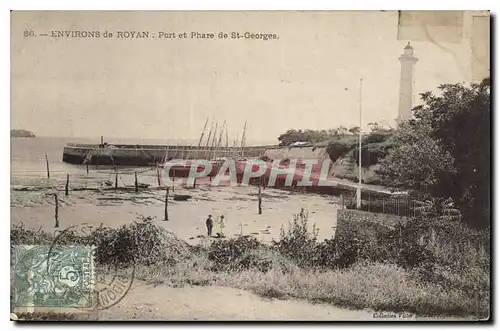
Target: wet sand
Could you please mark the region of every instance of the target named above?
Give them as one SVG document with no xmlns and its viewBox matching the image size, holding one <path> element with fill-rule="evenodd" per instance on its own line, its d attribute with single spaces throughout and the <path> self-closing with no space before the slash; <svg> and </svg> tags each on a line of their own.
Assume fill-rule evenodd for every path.
<svg viewBox="0 0 500 331">
<path fill-rule="evenodd" d="M 124 191 L 102 186 L 103 177 L 89 175 L 72 179 L 71 189 L 81 189 L 86 187 L 93 190 L 70 191 L 68 196 L 64 196 L 64 181 L 39 179 L 11 186 L 11 224 L 23 223 L 24 227 L 36 229 L 41 228 L 46 231 L 54 231 L 54 201 L 53 192 L 59 195 L 59 218 L 61 229 L 71 226 L 86 223 L 98 226 L 102 224 L 114 228 L 133 222 L 139 215 L 155 217 L 155 222 L 173 232 L 180 238 L 194 244 L 199 241 L 199 236 L 206 236 L 205 220 L 210 213 L 216 221 L 221 214 L 225 216 L 224 234 L 228 237 L 243 235 L 252 235 L 261 240 L 267 242 L 279 238 L 281 225 L 286 229 L 294 214 L 299 213 L 302 208 L 309 213 L 310 228 L 315 223 L 319 233 L 319 239 L 331 238 L 334 233 L 339 198 L 338 197 L 308 193 L 300 193 L 268 188 L 262 190 L 262 214 L 258 215 L 258 188 L 253 186 L 237 186 L 211 187 L 207 181 L 200 181 L 195 188 L 185 188 L 180 181 L 176 181 L 174 189 L 170 189 L 169 209 L 169 221 L 164 221 L 164 210 L 165 190 L 158 188 L 153 176 L 149 178 L 150 188 L 136 193 L 133 188 Z M 193 197 L 187 201 L 173 201 L 173 194 L 189 194 Z M 213 233 L 220 232 L 219 223 L 215 222 Z M 120 186 L 131 183 L 123 183 L 119 180 Z"/>
</svg>

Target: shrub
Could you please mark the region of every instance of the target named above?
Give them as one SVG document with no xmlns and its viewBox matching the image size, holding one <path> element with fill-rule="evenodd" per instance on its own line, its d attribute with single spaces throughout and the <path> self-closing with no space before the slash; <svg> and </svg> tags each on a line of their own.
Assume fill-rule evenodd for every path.
<svg viewBox="0 0 500 331">
<path fill-rule="evenodd" d="M 317 244 L 315 248 L 315 252 L 314 265 L 321 268 L 332 269 L 336 269 L 339 265 L 339 253 L 338 248 L 337 241 L 333 239 L 326 239 L 322 242 Z"/>
<path fill-rule="evenodd" d="M 376 130 L 378 131 L 373 131 L 363 137 L 362 142 L 363 145 L 369 144 L 380 143 L 388 140 L 388 139 L 395 133 L 389 130 L 385 131 L 380 131 Z"/>
<path fill-rule="evenodd" d="M 208 253 L 208 259 L 214 263 L 214 270 L 231 270 L 235 268 L 237 264 L 236 262 L 240 260 L 243 256 L 249 253 L 250 251 L 255 250 L 261 246 L 261 245 L 256 238 L 249 236 L 241 236 L 243 237 L 233 238 L 226 240 L 218 240 L 211 243 Z"/>
<path fill-rule="evenodd" d="M 326 151 L 330 157 L 333 163 L 339 158 L 344 156 L 351 150 L 356 147 L 356 143 L 358 138 L 354 135 L 347 135 L 333 140 L 327 145 Z"/>
<path fill-rule="evenodd" d="M 53 242 L 54 238 L 52 234 L 45 232 L 40 229 L 36 231 L 31 229 L 25 229 L 23 223 L 15 224 L 11 229 L 10 234 L 10 241 L 11 245 L 40 245 L 49 244 L 49 245 Z"/>
<path fill-rule="evenodd" d="M 212 264 L 209 270 L 216 271 L 232 271 L 255 270 L 261 272 L 267 272 L 271 270 L 278 270 L 282 272 L 289 272 L 294 267 L 291 263 L 272 248 L 258 242 L 258 240 L 250 236 L 241 237 L 225 240 L 213 241 L 208 250 L 208 259 Z"/>
<path fill-rule="evenodd" d="M 293 215 L 293 221 L 289 223 L 289 226 L 286 233 L 282 226 L 279 241 L 274 241 L 273 239 L 272 245 L 279 253 L 295 262 L 300 267 L 314 267 L 318 231 L 316 229 L 314 224 L 313 227 L 312 232 L 309 232 L 308 225 L 308 214 L 302 209 L 300 213 Z"/>
<path fill-rule="evenodd" d="M 180 240 L 172 233 L 153 222 L 154 219 L 150 217 L 140 217 L 139 221 L 136 221 L 128 225 L 124 225 L 117 229 L 99 228 L 91 234 L 91 241 L 97 248 L 97 261 L 103 263 L 122 263 L 127 264 L 133 260 L 135 264 L 149 265 L 160 262 L 172 265 L 176 262 L 187 258 L 190 254 L 188 245 L 184 241 Z"/>
<path fill-rule="evenodd" d="M 392 250 L 393 246 L 387 244 L 385 238 L 390 235 L 390 230 L 387 228 L 374 222 L 369 224 L 354 222 L 337 234 L 334 240 L 337 251 L 337 258 L 336 265 L 343 268 L 347 268 L 361 260 L 367 260 L 375 262 L 388 262 L 390 263 L 394 261 Z"/>
<path fill-rule="evenodd" d="M 237 263 L 237 264 L 241 270 L 255 270 L 264 273 L 270 272 L 272 270 L 278 271 L 284 273 L 288 273 L 292 271 L 294 267 L 293 263 L 289 261 L 277 252 L 267 247 L 262 247 L 258 249 L 253 250 L 242 256 Z"/>
<path fill-rule="evenodd" d="M 87 245 L 96 247 L 96 262 L 100 264 L 115 264 L 127 266 L 131 263 L 149 265 L 160 262 L 170 264 L 186 259 L 191 255 L 188 244 L 176 238 L 174 234 L 154 223 L 154 218 L 140 216 L 138 220 L 130 224 L 124 225 L 117 229 L 105 227 L 88 227 L 89 232 L 79 232 L 77 228 L 69 228 L 56 235 L 40 231 L 27 230 L 20 226 L 15 226 L 11 231 L 11 244 L 18 244 L 31 245 L 35 244 L 56 245 Z"/>
<path fill-rule="evenodd" d="M 388 140 L 387 141 L 377 142 L 365 144 L 362 145 L 362 166 L 365 167 L 371 166 L 377 164 L 381 160 L 385 158 L 392 147 L 392 143 Z M 359 165 L 359 149 L 356 147 L 351 150 L 351 154 L 352 158 L 356 161 L 356 165 Z"/>
</svg>

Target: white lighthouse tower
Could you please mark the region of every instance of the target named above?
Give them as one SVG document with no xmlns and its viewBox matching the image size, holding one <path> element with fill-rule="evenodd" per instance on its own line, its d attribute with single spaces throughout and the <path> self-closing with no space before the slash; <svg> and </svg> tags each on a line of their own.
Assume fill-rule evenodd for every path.
<svg viewBox="0 0 500 331">
<path fill-rule="evenodd" d="M 414 52 L 412 47 L 408 41 L 408 45 L 404 48 L 404 52 L 399 59 L 401 63 L 400 91 L 399 102 L 398 116 L 396 120 L 397 124 L 407 120 L 411 119 L 412 115 L 413 89 L 413 75 L 414 67 L 418 59 L 414 56 Z"/>
</svg>

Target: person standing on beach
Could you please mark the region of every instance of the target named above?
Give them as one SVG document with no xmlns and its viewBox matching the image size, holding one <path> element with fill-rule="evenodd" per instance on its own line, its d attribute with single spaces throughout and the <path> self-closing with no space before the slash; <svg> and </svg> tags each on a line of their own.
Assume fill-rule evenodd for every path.
<svg viewBox="0 0 500 331">
<path fill-rule="evenodd" d="M 225 220 L 224 215 L 221 215 L 219 220 L 220 232 L 222 236 L 224 235 L 223 230 L 225 227 Z"/>
<path fill-rule="evenodd" d="M 212 233 L 213 225 L 212 215 L 209 215 L 206 221 L 206 222 L 208 237 L 211 237 Z"/>
</svg>

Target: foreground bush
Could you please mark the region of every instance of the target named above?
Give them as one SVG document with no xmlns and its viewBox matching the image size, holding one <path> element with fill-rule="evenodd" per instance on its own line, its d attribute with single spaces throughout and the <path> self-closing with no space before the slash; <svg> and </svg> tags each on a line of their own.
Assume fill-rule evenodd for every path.
<svg viewBox="0 0 500 331">
<path fill-rule="evenodd" d="M 110 229 L 98 230 L 91 235 L 93 235 L 92 242 L 98 247 L 97 252 L 97 258 L 99 262 L 105 263 L 110 262 L 121 263 L 125 263 L 133 258 L 134 263 L 138 264 L 149 265 L 156 263 L 162 263 L 173 264 L 190 256 L 188 245 L 183 241 L 176 238 L 175 235 L 164 228 L 154 223 L 152 218 L 144 218 L 140 221 L 129 225 L 125 225 L 117 229 Z"/>
<path fill-rule="evenodd" d="M 309 232 L 308 223 L 308 214 L 302 209 L 300 213 L 293 215 L 293 220 L 286 231 L 281 227 L 280 238 L 278 241 L 273 241 L 272 245 L 279 253 L 295 262 L 300 267 L 314 267 L 315 261 L 317 238 L 318 232 L 313 224 L 312 232 Z"/>
<path fill-rule="evenodd" d="M 288 261 L 275 251 L 265 245 L 261 244 L 255 237 L 243 236 L 235 239 L 231 239 L 212 242 L 208 250 L 208 258 L 212 263 L 211 270 L 216 271 L 239 271 L 252 269 L 262 272 L 266 272 L 272 269 L 281 270 L 286 272 L 290 270 L 290 265 Z"/>
<path fill-rule="evenodd" d="M 10 233 L 10 241 L 11 245 L 20 245 L 18 244 L 27 245 L 43 245 L 48 244 L 48 245 L 52 244 L 54 240 L 54 236 L 52 234 L 45 232 L 40 229 L 38 230 L 26 229 L 22 223 L 12 226 Z"/>
<path fill-rule="evenodd" d="M 154 223 L 154 219 L 140 216 L 138 220 L 117 229 L 105 227 L 89 227 L 86 232 L 78 231 L 79 228 L 69 228 L 55 235 L 41 231 L 35 231 L 18 226 L 14 226 L 11 231 L 11 245 L 21 244 L 28 245 L 87 245 L 96 247 L 96 262 L 100 264 L 117 264 L 126 266 L 132 263 L 147 265 L 158 263 L 172 264 L 185 259 L 191 255 L 188 244 L 177 238 L 173 233 Z"/>
</svg>

